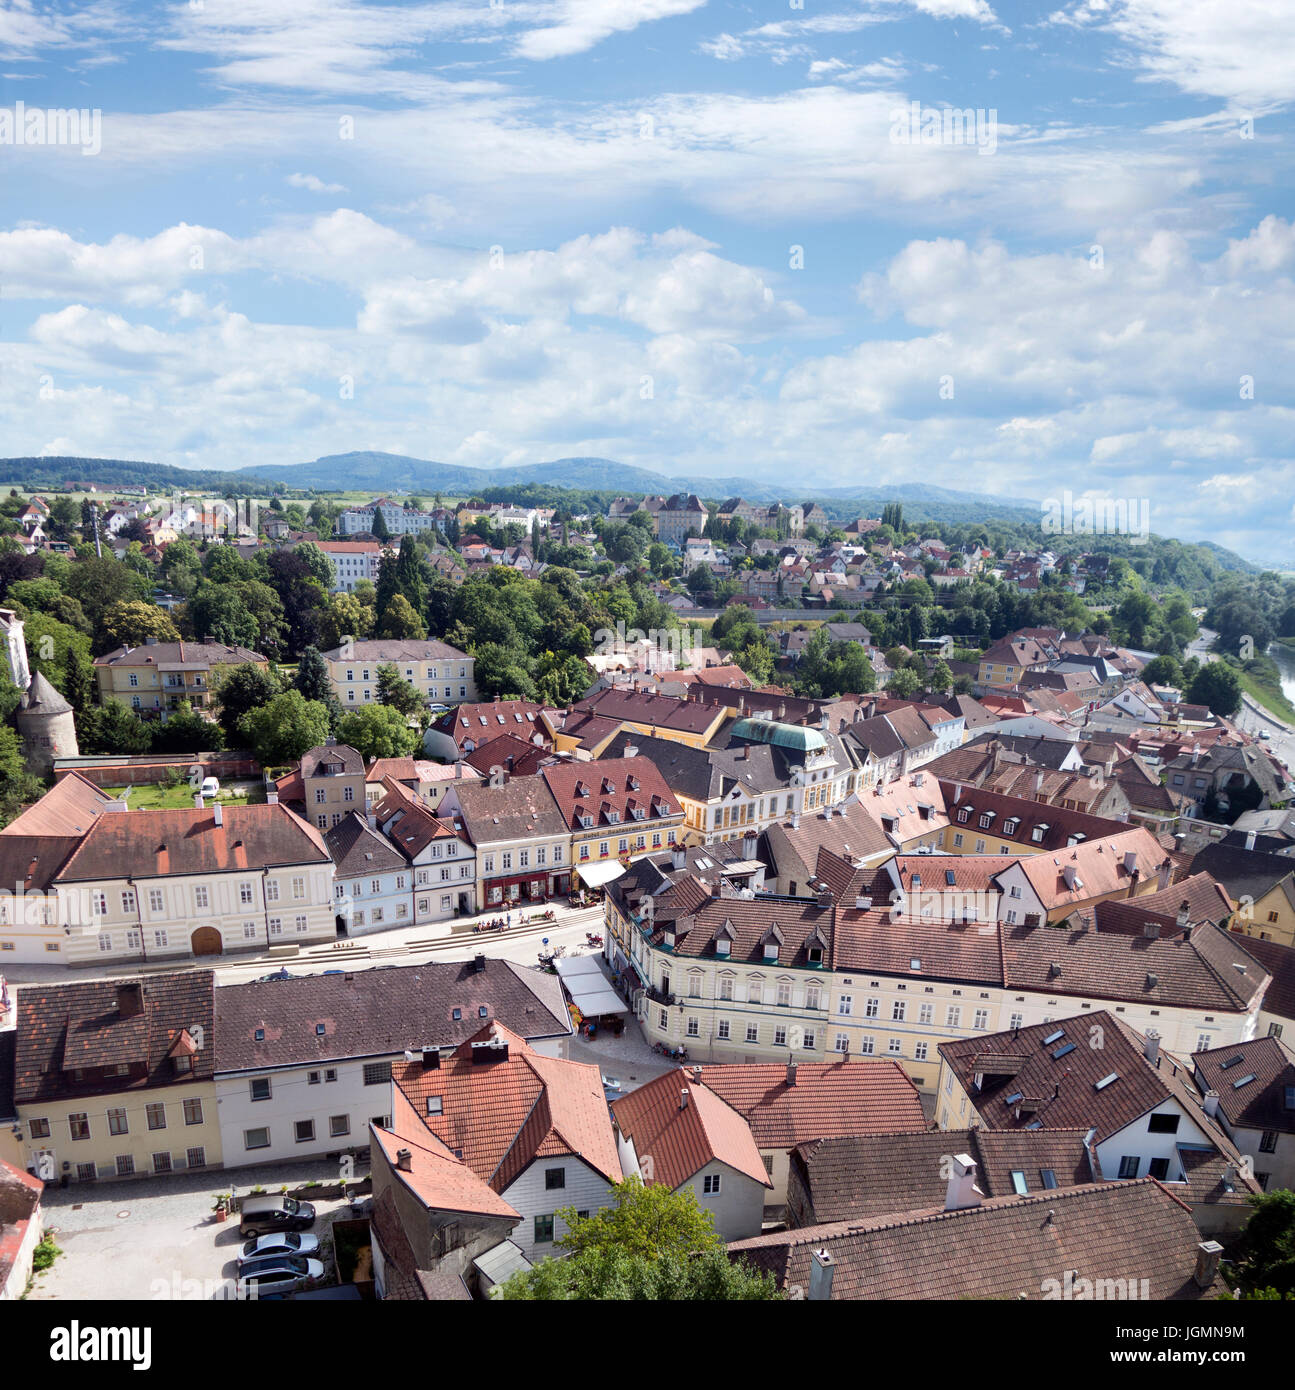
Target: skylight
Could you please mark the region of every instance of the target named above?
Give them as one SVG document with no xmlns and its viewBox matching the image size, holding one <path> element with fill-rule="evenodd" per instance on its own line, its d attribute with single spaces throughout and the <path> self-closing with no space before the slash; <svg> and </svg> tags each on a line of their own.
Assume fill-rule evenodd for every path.
<svg viewBox="0 0 1295 1390">
<path fill-rule="evenodd" d="M 1255 1074 L 1251 1073 L 1240 1078 L 1233 1083 L 1233 1088 L 1237 1090 L 1256 1079 Z"/>
<path fill-rule="evenodd" d="M 1012 1093 L 1006 1097 L 1004 1103 L 1009 1106 L 1014 1104 L 1023 1099 L 1023 1092 L 1018 1090 Z"/>
<path fill-rule="evenodd" d="M 1226 1070 L 1244 1060 L 1244 1055 L 1238 1054 L 1221 1063 L 1221 1070 Z"/>
<path fill-rule="evenodd" d="M 1054 1059 L 1057 1060 L 1067 1055 L 1075 1050 L 1077 1045 L 1073 1043 L 1066 1043 L 1052 1054 Z"/>
<path fill-rule="evenodd" d="M 1043 1039 L 1043 1045 L 1048 1046 L 1060 1039 L 1064 1036 L 1064 1029 L 1057 1029 Z"/>
<path fill-rule="evenodd" d="M 1104 1089 L 1118 1079 L 1118 1073 L 1111 1073 L 1095 1083 L 1095 1090 L 1100 1091 Z"/>
</svg>

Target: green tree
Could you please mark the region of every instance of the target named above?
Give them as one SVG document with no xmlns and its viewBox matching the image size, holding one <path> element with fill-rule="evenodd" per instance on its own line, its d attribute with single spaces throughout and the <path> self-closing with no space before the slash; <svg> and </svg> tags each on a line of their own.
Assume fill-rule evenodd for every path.
<svg viewBox="0 0 1295 1390">
<path fill-rule="evenodd" d="M 1140 679 L 1149 685 L 1154 684 L 1165 685 L 1182 689 L 1183 671 L 1178 659 L 1171 655 L 1162 655 L 1155 658 L 1144 667 L 1140 674 Z"/>
<path fill-rule="evenodd" d="M 72 702 L 72 695 L 75 691 L 72 676 L 79 671 L 83 671 L 90 658 L 90 640 L 81 632 L 43 613 L 32 613 L 25 624 L 25 633 L 30 665 L 33 671 L 39 670 L 57 690 Z M 79 653 L 79 658 L 70 657 L 73 651 Z"/>
<path fill-rule="evenodd" d="M 377 703 L 346 711 L 338 724 L 337 736 L 339 741 L 356 749 L 366 759 L 408 756 L 417 750 L 422 738 L 417 730 L 410 729 L 404 715 L 394 708 Z"/>
<path fill-rule="evenodd" d="M 242 721 L 247 714 L 266 705 L 280 693 L 280 681 L 269 672 L 250 662 L 220 669 L 213 688 L 213 696 L 219 707 L 219 720 L 231 745 L 237 741 Z"/>
<path fill-rule="evenodd" d="M 111 648 L 126 645 L 134 647 L 143 645 L 150 636 L 160 642 L 175 642 L 179 640 L 179 633 L 169 615 L 155 605 L 138 600 L 113 603 L 105 609 L 102 620 L 103 629 L 109 638 Z"/>
<path fill-rule="evenodd" d="M 311 748 L 323 744 L 330 733 L 329 713 L 325 705 L 316 701 L 308 701 L 294 689 L 274 696 L 269 702 L 244 714 L 238 725 L 239 732 L 251 747 L 264 767 L 297 762 Z"/>
<path fill-rule="evenodd" d="M 1236 671 L 1224 661 L 1218 660 L 1203 664 L 1193 678 L 1185 694 L 1186 703 L 1205 705 L 1215 714 L 1226 718 L 1235 714 L 1241 703 L 1241 686 Z"/>
<path fill-rule="evenodd" d="M 421 640 L 427 637 L 426 628 L 418 613 L 402 593 L 396 593 L 391 599 L 378 627 L 379 638 Z"/>
<path fill-rule="evenodd" d="M 1287 1188 L 1272 1192 L 1253 1195 L 1248 1199 L 1253 1212 L 1237 1240 L 1234 1252 L 1235 1270 L 1244 1291 L 1272 1289 L 1283 1296 L 1295 1291 L 1295 1193 Z"/>
<path fill-rule="evenodd" d="M 150 602 L 153 588 L 147 579 L 113 558 L 96 558 L 92 556 L 70 566 L 64 586 L 67 592 L 78 600 L 94 631 L 102 634 L 104 612 L 115 603 L 137 600 Z M 96 644 L 98 655 L 111 649 L 102 636 Z"/>
<path fill-rule="evenodd" d="M 335 582 L 335 567 L 329 556 L 323 552 L 316 543 L 307 541 L 295 546 L 295 555 L 304 562 L 309 573 L 325 591 L 331 590 Z"/>
<path fill-rule="evenodd" d="M 260 629 L 255 619 L 233 587 L 203 581 L 190 598 L 185 608 L 185 616 L 195 638 L 201 641 L 212 641 L 255 651 Z"/>
<path fill-rule="evenodd" d="M 354 593 L 340 593 L 330 596 L 321 626 L 321 650 L 334 650 L 348 638 L 359 641 L 368 639 L 372 635 L 375 619 L 375 608 L 370 604 L 366 604 Z"/>
<path fill-rule="evenodd" d="M 893 672 L 887 683 L 886 689 L 889 694 L 896 698 L 903 699 L 912 699 L 921 688 L 921 680 L 915 672 L 906 666 Z"/>
<path fill-rule="evenodd" d="M 376 701 L 379 705 L 391 707 L 406 717 L 426 707 L 426 702 L 421 692 L 401 676 L 397 667 L 392 663 L 384 663 L 377 668 Z"/>
<path fill-rule="evenodd" d="M 169 714 L 165 721 L 152 728 L 152 751 L 172 753 L 190 753 L 202 751 L 221 751 L 225 746 L 225 735 L 222 727 L 194 711 L 187 700 L 181 702 L 177 710 Z"/>
<path fill-rule="evenodd" d="M 335 728 L 343 710 L 333 687 L 326 662 L 319 650 L 313 646 L 308 646 L 301 653 L 293 683 L 294 687 L 308 700 L 322 703 L 329 709 L 331 725 Z"/>
<path fill-rule="evenodd" d="M 370 529 L 371 533 L 380 541 L 386 541 L 391 535 L 381 511 L 380 507 L 374 507 Z"/>
<path fill-rule="evenodd" d="M 83 754 L 137 754 L 149 751 L 152 741 L 149 727 L 131 710 L 118 700 L 110 699 L 101 706 L 90 706 L 77 718 L 78 744 Z"/>
</svg>

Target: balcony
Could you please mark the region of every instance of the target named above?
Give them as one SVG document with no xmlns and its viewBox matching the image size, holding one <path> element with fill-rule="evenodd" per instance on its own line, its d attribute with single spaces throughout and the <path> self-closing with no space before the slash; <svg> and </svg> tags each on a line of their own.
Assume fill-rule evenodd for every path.
<svg viewBox="0 0 1295 1390">
<path fill-rule="evenodd" d="M 645 991 L 647 998 L 653 1003 L 669 1007 L 679 1002 L 677 996 L 672 993 L 661 990 L 655 986 L 649 985 Z"/>
</svg>

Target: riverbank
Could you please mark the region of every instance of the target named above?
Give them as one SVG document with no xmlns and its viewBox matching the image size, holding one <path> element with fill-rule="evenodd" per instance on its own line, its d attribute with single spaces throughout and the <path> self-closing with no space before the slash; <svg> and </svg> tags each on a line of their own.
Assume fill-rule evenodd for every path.
<svg viewBox="0 0 1295 1390">
<path fill-rule="evenodd" d="M 1280 687 L 1259 680 L 1253 675 L 1243 669 L 1234 667 L 1241 689 L 1266 711 L 1274 717 L 1288 725 L 1295 725 L 1295 707 L 1282 692 Z"/>
</svg>

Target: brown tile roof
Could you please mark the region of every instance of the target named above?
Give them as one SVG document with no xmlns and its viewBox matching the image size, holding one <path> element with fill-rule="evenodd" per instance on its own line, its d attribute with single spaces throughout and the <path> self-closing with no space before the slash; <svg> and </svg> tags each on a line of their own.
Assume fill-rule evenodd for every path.
<svg viewBox="0 0 1295 1390">
<path fill-rule="evenodd" d="M 1185 878 L 1163 890 L 1131 899 L 1112 899 L 1097 903 L 1092 909 L 1098 931 L 1119 931 L 1142 935 L 1147 924 L 1156 923 L 1165 933 L 1178 930 L 1179 915 L 1186 906 L 1186 924 L 1193 926 L 1204 921 L 1222 924 L 1230 918 L 1235 908 L 1225 888 L 1207 873 L 1201 872 Z"/>
<path fill-rule="evenodd" d="M 466 784 L 455 787 L 454 793 L 462 810 L 462 818 L 472 841 L 479 846 L 505 841 L 548 836 L 557 837 L 567 832 L 566 821 L 543 776 L 535 775 L 507 779 L 506 785 L 499 787 Z"/>
<path fill-rule="evenodd" d="M 1271 975 L 1271 981 L 1265 993 L 1262 1011 L 1295 1022 L 1295 947 L 1244 935 L 1241 939 L 1247 953 L 1257 959 Z M 1240 933 L 1229 933 L 1236 937 Z"/>
<path fill-rule="evenodd" d="M 820 907 L 815 899 L 763 896 L 752 899 L 709 895 L 696 906 L 682 904 L 673 912 L 662 899 L 654 902 L 654 917 L 658 929 L 651 943 L 660 946 L 667 927 L 675 931 L 674 955 L 680 958 L 703 957 L 716 959 L 715 940 L 722 926 L 730 933 L 729 961 L 751 965 L 807 968 L 810 964 L 808 952 L 811 947 L 822 950 L 821 962 L 825 968 L 831 960 L 835 910 L 831 905 Z M 765 960 L 764 942 L 775 931 L 781 939 L 776 962 Z"/>
<path fill-rule="evenodd" d="M 60 873 L 60 881 L 88 881 L 119 878 L 127 869 L 137 878 L 173 875 L 196 875 L 331 861 L 321 834 L 282 804 L 225 805 L 221 809 L 223 824 L 217 827 L 213 809 L 140 810 L 99 816 Z"/>
<path fill-rule="evenodd" d="M 527 776 L 536 773 L 544 762 L 553 756 L 551 748 L 547 745 L 539 746 L 510 732 L 490 739 L 465 756 L 465 761 L 482 774 L 488 774 L 498 768 L 516 776 Z"/>
<path fill-rule="evenodd" d="M 572 713 L 595 714 L 603 718 L 697 734 L 705 733 L 721 716 L 721 711 L 716 705 L 695 700 L 686 700 L 650 692 L 607 688 L 573 706 Z M 725 688 L 699 687 L 698 695 L 722 694 Z"/>
<path fill-rule="evenodd" d="M 1061 1283 L 1072 1270 L 1075 1278 L 1135 1280 L 1135 1298 L 1145 1278 L 1152 1301 L 1215 1297 L 1221 1284 L 1202 1292 L 1193 1280 L 1200 1237 L 1188 1209 L 1153 1179 L 1085 1186 L 1022 1196 L 992 1197 L 977 1207 L 954 1211 L 925 1210 L 817 1226 L 731 1243 L 730 1255 L 773 1273 L 781 1288 L 808 1291 L 812 1250 L 827 1249 L 834 1259 L 832 1298 L 840 1300 L 1038 1299 L 1063 1296 Z"/>
<path fill-rule="evenodd" d="M 839 857 L 853 862 L 890 853 L 894 847 L 879 825 L 858 803 L 848 803 L 842 808 L 834 808 L 831 813 L 802 814 L 795 826 L 788 820 L 769 826 L 764 837 L 766 850 L 778 877 L 796 881 L 799 889 L 815 871 L 820 848 L 826 848 Z"/>
<path fill-rule="evenodd" d="M 439 640 L 407 639 L 369 639 L 353 642 L 347 647 L 340 646 L 321 653 L 326 661 L 363 661 L 384 663 L 406 661 L 416 662 L 467 659 L 467 653 Z"/>
<path fill-rule="evenodd" d="M 615 824 L 632 829 L 638 822 L 634 813 L 642 810 L 644 822 L 682 815 L 682 808 L 670 790 L 662 774 L 648 757 L 636 756 L 601 760 L 595 763 L 567 763 L 545 768 L 540 774 L 547 784 L 568 828 L 577 831 L 582 829 L 581 816 L 591 817 L 593 829 Z M 619 819 L 614 822 L 608 818 L 615 814 Z"/>
<path fill-rule="evenodd" d="M 1048 1129 L 1092 1127 L 1098 1145 L 1163 1104 L 1175 1102 L 1214 1147 L 1204 1158 L 1191 1161 L 1185 1200 L 1241 1202 L 1258 1185 L 1237 1173 L 1242 1161 L 1230 1138 L 1206 1114 L 1186 1068 L 1162 1050 L 1155 1063 L 1146 1058 L 1144 1039 L 1115 1015 L 1103 1010 L 986 1037 L 956 1040 L 939 1044 L 940 1055 L 956 1074 L 985 1127 L 998 1130 L 1019 1130 L 1036 1123 Z M 1027 1055 L 1026 1064 L 1009 1077 L 983 1073 L 981 1090 L 975 1088 L 976 1056 L 985 1051 L 1014 1049 Z M 1225 1192 L 1223 1178 L 1230 1164 L 1234 1168 L 1232 1190 Z M 1180 1146 L 1177 1151 L 1186 1168 L 1189 1148 Z M 1100 1037 L 1101 1047 L 1091 1046 L 1092 1039 Z"/>
<path fill-rule="evenodd" d="M 948 1188 L 947 1156 L 965 1153 L 977 1162 L 976 1186 L 987 1197 L 1015 1195 L 1011 1173 L 1020 1171 L 1030 1193 L 1045 1190 L 1043 1170 L 1052 1171 L 1057 1189 L 1090 1184 L 1101 1177 L 1091 1164 L 1082 1129 L 1059 1129 L 1002 1133 L 984 1130 L 932 1130 L 922 1127 L 893 1132 L 824 1139 L 800 1145 L 791 1162 L 806 1193 L 815 1224 L 864 1221 L 890 1213 L 943 1208 Z"/>
<path fill-rule="evenodd" d="M 1295 1054 L 1279 1037 L 1267 1036 L 1235 1045 L 1192 1054 L 1198 1081 L 1219 1094 L 1219 1109 L 1232 1127 L 1295 1133 Z"/>
<path fill-rule="evenodd" d="M 384 834 L 401 854 L 411 862 L 431 841 L 460 838 L 455 821 L 448 817 L 438 817 L 417 798 L 416 794 L 389 778 L 384 778 L 383 785 L 386 793 L 380 801 L 374 804 L 373 813 Z"/>
<path fill-rule="evenodd" d="M 123 646 L 95 659 L 95 667 L 132 667 L 148 665 L 191 665 L 201 667 L 250 663 L 268 663 L 265 656 L 246 648 L 215 642 L 175 641 L 132 647 Z"/>
<path fill-rule="evenodd" d="M 324 834 L 325 843 L 333 860 L 335 876 L 345 878 L 405 869 L 407 860 L 384 836 L 368 826 L 365 820 L 358 812 L 353 811 Z"/>
<path fill-rule="evenodd" d="M 319 746 L 310 749 L 301 757 L 299 770 L 302 777 L 307 778 L 324 775 L 321 770 L 324 765 L 335 764 L 340 765 L 344 775 L 364 775 L 364 762 L 359 752 L 347 745 L 335 744 Z"/>
<path fill-rule="evenodd" d="M 222 1072 L 306 1064 L 348 1057 L 375 1057 L 427 1046 L 457 1046 L 476 1034 L 487 1021 L 498 1020 L 521 1037 L 537 1039 L 568 1035 L 572 1029 L 564 1005 L 554 999 L 550 976 L 488 956 L 479 972 L 472 961 L 434 962 L 388 969 L 364 969 L 340 975 L 313 974 L 291 979 L 223 986 L 216 994 L 217 1069 Z"/>
<path fill-rule="evenodd" d="M 1128 891 L 1133 880 L 1131 871 L 1125 867 L 1125 855 L 1133 852 L 1140 882 L 1152 880 L 1165 859 L 1165 852 L 1148 829 L 1139 826 L 1093 841 L 1088 841 L 1051 853 L 1031 855 L 1020 858 L 1021 870 L 1049 912 L 1065 905 L 1078 905 L 1098 897 Z M 1075 870 L 1079 880 L 1073 888 L 1066 886 L 1065 871 L 1068 867 Z"/>
<path fill-rule="evenodd" d="M 748 1123 L 736 1109 L 705 1084 L 697 1085 L 692 1071 L 682 1068 L 662 1075 L 611 1104 L 618 1132 L 632 1142 L 640 1164 L 651 1176 L 648 1181 L 676 1189 L 710 1163 L 719 1161 L 763 1186 L 772 1186 Z"/>
<path fill-rule="evenodd" d="M 572 1156 L 580 1159 L 613 1184 L 623 1178 L 599 1072 L 595 1065 L 549 1058 L 534 1052 L 517 1034 L 495 1022 L 476 1032 L 475 1040 L 504 1039 L 509 1053 L 502 1061 L 474 1062 L 471 1040 L 461 1045 L 436 1068 L 425 1068 L 421 1061 L 393 1064 L 393 1080 L 425 1125 L 497 1192 L 502 1193 L 531 1163 L 547 1157 Z M 427 1114 L 428 1097 L 441 1096 L 441 1113 Z"/>
<path fill-rule="evenodd" d="M 94 980 L 52 985 L 24 985 L 17 993 L 17 1037 L 14 1082 L 16 1103 L 21 1104 L 211 1080 L 215 1068 L 214 973 L 206 970 L 152 974 L 140 980 Z M 192 1071 L 177 1073 L 170 1059 L 177 1036 L 185 1029 L 202 1029 L 203 1043 L 195 1055 Z M 119 1064 L 140 1068 L 139 1074 L 77 1082 L 72 1070 L 111 1067 Z M 142 989 L 142 1012 L 123 1016 L 119 1010 L 119 990 L 133 985 Z"/>
<path fill-rule="evenodd" d="M 53 787 L 0 831 L 0 842 L 6 837 L 80 837 L 87 831 L 104 806 L 115 799 L 78 773 L 70 772 L 57 781 Z"/>
<path fill-rule="evenodd" d="M 390 1131 L 373 1126 L 371 1133 L 389 1164 L 393 1180 L 403 1184 L 429 1211 L 467 1213 L 521 1219 L 515 1209 L 461 1160 L 428 1128 L 400 1089 L 392 1087 L 392 1123 Z M 397 1167 L 397 1156 L 400 1149 L 409 1149 L 412 1169 L 406 1172 Z"/>
<path fill-rule="evenodd" d="M 437 720 L 433 726 L 437 731 L 451 737 L 460 748 L 468 741 L 478 744 L 508 731 L 529 739 L 534 733 L 542 733 L 548 743 L 548 732 L 540 717 L 544 707 L 536 702 L 522 700 L 501 700 L 497 701 L 460 704 Z"/>
<path fill-rule="evenodd" d="M 1079 835 L 1090 841 L 1128 832 L 1128 824 L 1037 800 L 1032 797 L 1001 794 L 986 786 L 971 788 L 949 781 L 939 783 L 950 824 L 954 831 L 1025 848 L 1028 853 L 1042 853 L 1063 850 L 1072 836 Z M 1040 827 L 1044 831 L 1041 840 L 1033 839 Z M 986 814 L 991 818 L 988 827 L 981 824 Z M 1015 829 L 1007 830 L 1007 822 L 1017 821 Z"/>
<path fill-rule="evenodd" d="M 758 1147 L 788 1149 L 807 1140 L 844 1135 L 860 1135 L 922 1126 L 924 1118 L 916 1086 L 898 1063 L 883 1058 L 797 1064 L 794 1085 L 788 1085 L 788 1068 L 780 1063 L 712 1065 L 700 1067 L 702 1084 L 712 1089 L 747 1119 Z"/>
</svg>

